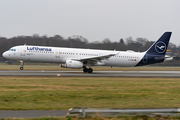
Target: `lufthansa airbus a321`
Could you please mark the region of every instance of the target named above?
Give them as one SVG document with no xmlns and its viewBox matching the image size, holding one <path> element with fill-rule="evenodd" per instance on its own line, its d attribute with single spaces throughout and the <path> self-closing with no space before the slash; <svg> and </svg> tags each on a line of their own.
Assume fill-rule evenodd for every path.
<svg viewBox="0 0 180 120">
<path fill-rule="evenodd" d="M 16 60 L 21 61 L 22 65 L 19 70 L 23 70 L 24 62 L 25 61 L 41 62 L 54 63 L 59 63 L 61 67 L 66 68 L 70 68 L 79 69 L 83 68 L 83 71 L 88 73 L 92 73 L 93 71 L 92 66 L 103 66 L 124 67 L 132 67 L 148 65 L 162 62 L 173 59 L 171 58 L 173 57 L 165 56 L 166 52 L 169 42 L 171 36 L 171 32 L 165 32 L 147 51 L 143 52 L 121 51 L 100 50 L 90 49 L 80 49 L 72 48 L 56 47 L 38 46 L 22 45 L 13 47 L 3 53 L 2 56 L 7 59 Z"/>
</svg>

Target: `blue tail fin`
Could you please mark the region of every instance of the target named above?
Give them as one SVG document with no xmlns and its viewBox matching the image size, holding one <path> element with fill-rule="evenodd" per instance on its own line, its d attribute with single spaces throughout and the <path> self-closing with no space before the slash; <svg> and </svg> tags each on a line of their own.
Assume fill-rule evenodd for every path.
<svg viewBox="0 0 180 120">
<path fill-rule="evenodd" d="M 148 54 L 165 55 L 169 42 L 171 35 L 172 32 L 166 32 L 151 46 L 147 51 Z"/>
<path fill-rule="evenodd" d="M 165 32 L 151 47 L 147 50 L 143 58 L 142 59 L 136 66 L 148 65 L 151 64 L 163 62 L 165 57 L 166 51 L 168 47 L 169 42 L 171 35 L 172 32 Z"/>
</svg>

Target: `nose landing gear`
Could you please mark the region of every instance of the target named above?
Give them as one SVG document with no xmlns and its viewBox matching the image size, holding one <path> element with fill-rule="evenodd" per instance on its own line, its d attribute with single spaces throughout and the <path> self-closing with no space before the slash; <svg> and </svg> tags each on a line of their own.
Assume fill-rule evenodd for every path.
<svg viewBox="0 0 180 120">
<path fill-rule="evenodd" d="M 23 68 L 24 64 L 24 61 L 20 61 L 21 63 L 20 71 L 21 70 L 25 69 Z"/>
</svg>

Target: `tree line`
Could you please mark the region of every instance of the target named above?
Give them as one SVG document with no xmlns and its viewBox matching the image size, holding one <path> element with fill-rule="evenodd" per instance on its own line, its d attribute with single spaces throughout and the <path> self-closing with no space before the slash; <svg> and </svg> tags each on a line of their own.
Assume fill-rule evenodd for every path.
<svg viewBox="0 0 180 120">
<path fill-rule="evenodd" d="M 120 39 L 117 41 L 113 42 L 109 39 L 107 38 L 103 40 L 99 41 L 90 42 L 86 39 L 81 36 L 72 36 L 68 38 L 64 38 L 59 35 L 57 35 L 50 37 L 45 36 L 47 35 L 41 36 L 37 35 L 39 34 L 35 34 L 31 36 L 20 36 L 9 38 L 4 37 L 0 37 L 0 53 L 2 58 L 2 53 L 7 50 L 14 46 L 20 45 L 24 45 L 24 44 L 28 45 L 47 46 L 61 47 L 78 48 L 96 49 L 109 50 L 114 50 L 121 51 L 132 50 L 138 52 L 138 51 L 141 52 L 147 50 L 154 42 L 155 41 L 150 41 L 145 38 L 138 38 L 134 40 L 132 37 L 129 37 L 124 40 L 125 39 Z M 175 44 L 171 43 L 170 43 L 168 47 L 173 53 L 178 54 L 180 50 L 180 46 L 176 46 Z"/>
</svg>

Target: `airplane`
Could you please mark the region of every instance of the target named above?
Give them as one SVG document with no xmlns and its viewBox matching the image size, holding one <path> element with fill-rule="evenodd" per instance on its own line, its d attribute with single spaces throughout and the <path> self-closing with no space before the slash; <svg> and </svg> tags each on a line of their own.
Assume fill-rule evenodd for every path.
<svg viewBox="0 0 180 120">
<path fill-rule="evenodd" d="M 166 61 L 172 60 L 173 58 L 169 56 L 165 55 L 169 42 L 171 35 L 172 32 L 165 32 L 148 50 L 144 52 L 124 51 L 103 50 L 89 49 L 68 48 L 62 47 L 53 47 L 43 46 L 21 45 L 10 48 L 7 52 L 6 50 L 2 55 L 4 58 L 13 60 L 17 60 L 21 62 L 21 65 L 20 70 L 23 70 L 24 62 L 24 61 L 33 62 L 40 62 L 55 63 L 59 63 L 60 67 L 67 68 L 79 69 L 83 68 L 83 72 L 88 73 L 92 73 L 93 71 L 92 66 L 101 66 L 122 67 L 134 67 L 148 65 L 156 63 L 160 63 Z"/>
</svg>

